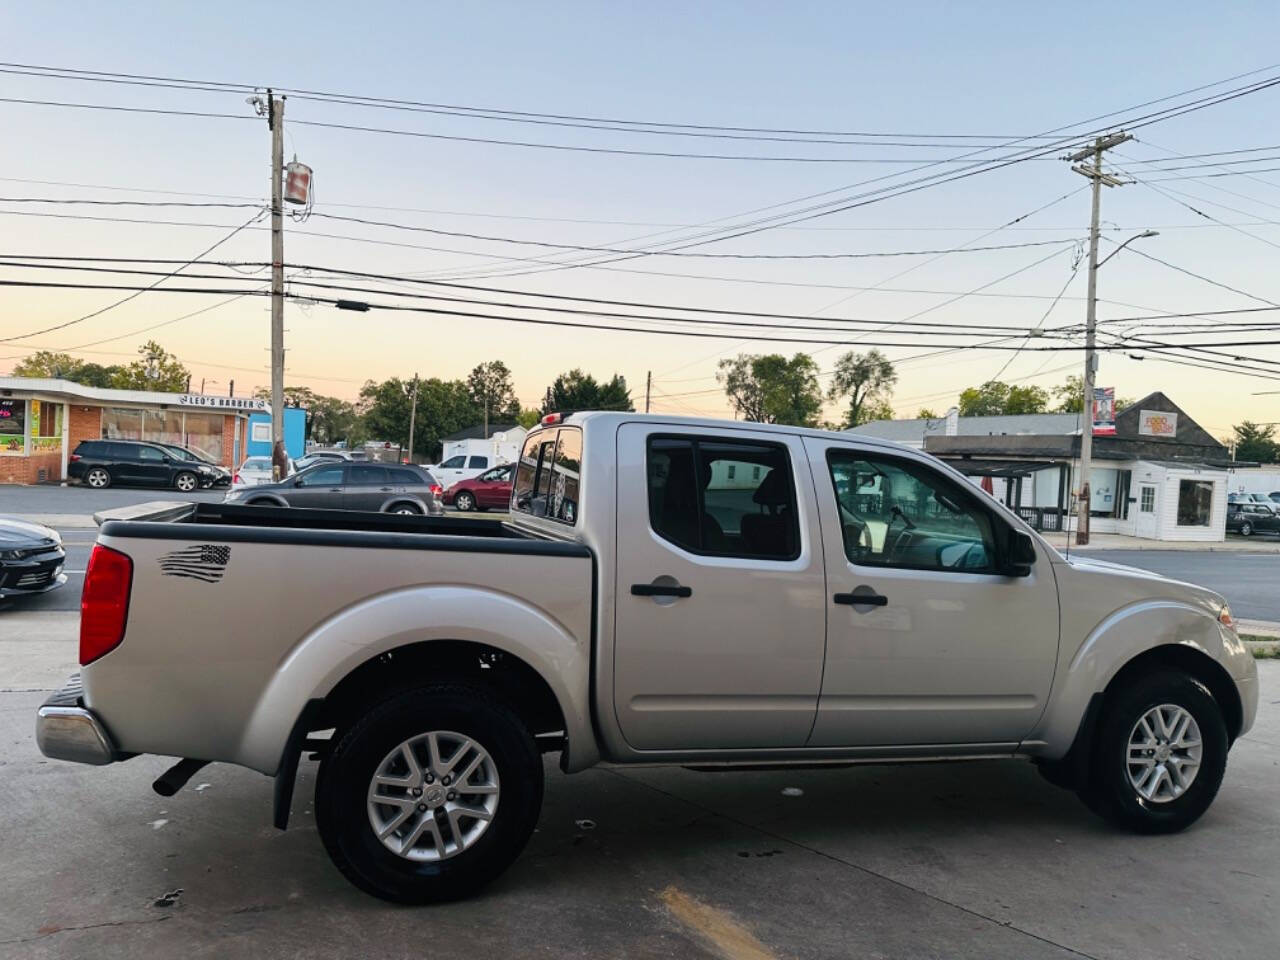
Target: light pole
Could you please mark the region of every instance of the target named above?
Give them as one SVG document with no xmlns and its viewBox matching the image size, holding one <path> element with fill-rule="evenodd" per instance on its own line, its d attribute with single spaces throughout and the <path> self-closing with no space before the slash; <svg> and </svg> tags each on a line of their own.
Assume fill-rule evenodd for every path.
<svg viewBox="0 0 1280 960">
<path fill-rule="evenodd" d="M 1096 328 L 1097 282 L 1096 275 L 1100 267 L 1135 240 L 1158 236 L 1158 231 L 1146 230 L 1129 238 L 1099 262 L 1097 258 L 1098 223 L 1098 188 L 1095 180 L 1088 286 L 1085 369 L 1082 390 L 1082 406 L 1079 495 L 1076 541 L 1077 545 L 1087 545 L 1089 541 L 1089 524 L 1091 500 L 1090 478 L 1092 454 L 1094 389 L 1097 361 L 1095 349 Z"/>
</svg>

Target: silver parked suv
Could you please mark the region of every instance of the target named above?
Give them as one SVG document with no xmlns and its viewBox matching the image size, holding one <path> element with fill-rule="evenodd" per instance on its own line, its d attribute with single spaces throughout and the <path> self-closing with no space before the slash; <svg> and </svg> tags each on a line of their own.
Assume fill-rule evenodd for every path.
<svg viewBox="0 0 1280 960">
<path fill-rule="evenodd" d="M 281 481 L 234 489 L 225 497 L 225 502 L 257 506 L 296 507 L 352 510 L 441 516 L 445 513 L 441 500 L 442 489 L 429 472 L 413 465 L 336 461 L 318 463 Z"/>
</svg>

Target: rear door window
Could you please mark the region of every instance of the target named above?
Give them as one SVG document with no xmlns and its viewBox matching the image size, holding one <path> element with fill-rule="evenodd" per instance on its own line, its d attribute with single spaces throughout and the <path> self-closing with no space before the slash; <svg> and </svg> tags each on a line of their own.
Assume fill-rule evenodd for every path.
<svg viewBox="0 0 1280 960">
<path fill-rule="evenodd" d="M 554 457 L 549 474 L 547 517 L 574 525 L 578 514 L 582 442 L 581 431 L 575 428 L 562 428 L 558 431 Z"/>
<path fill-rule="evenodd" d="M 649 438 L 647 456 L 648 500 L 651 527 L 658 535 L 688 551 L 706 555 L 790 561 L 799 555 L 799 532 L 795 493 L 789 456 L 783 445 L 760 442 L 678 436 L 656 436 Z"/>
<path fill-rule="evenodd" d="M 468 464 L 468 468 L 473 469 L 483 469 L 488 467 L 488 456 L 471 456 Z"/>
<path fill-rule="evenodd" d="M 375 485 L 388 483 L 388 472 L 386 467 L 370 464 L 354 464 L 348 467 L 348 483 L 356 485 Z"/>
<path fill-rule="evenodd" d="M 412 469 L 390 467 L 387 470 L 392 482 L 399 484 L 416 484 L 420 485 L 424 483 L 424 478 Z"/>
</svg>

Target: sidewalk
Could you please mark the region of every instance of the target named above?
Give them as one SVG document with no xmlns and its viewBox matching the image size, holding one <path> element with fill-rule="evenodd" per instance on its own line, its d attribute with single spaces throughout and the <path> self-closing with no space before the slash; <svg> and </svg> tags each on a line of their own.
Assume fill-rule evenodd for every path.
<svg viewBox="0 0 1280 960">
<path fill-rule="evenodd" d="M 1218 552 L 1271 553 L 1280 554 L 1280 537 L 1255 537 L 1246 538 L 1229 535 L 1227 540 L 1219 542 L 1188 542 L 1153 540 L 1113 534 L 1091 534 L 1088 547 L 1079 547 L 1074 544 L 1074 532 L 1071 536 L 1070 553 L 1106 550 L 1208 552 Z M 1060 532 L 1053 532 L 1044 535 L 1051 545 L 1061 552 L 1067 552 L 1066 536 Z"/>
</svg>

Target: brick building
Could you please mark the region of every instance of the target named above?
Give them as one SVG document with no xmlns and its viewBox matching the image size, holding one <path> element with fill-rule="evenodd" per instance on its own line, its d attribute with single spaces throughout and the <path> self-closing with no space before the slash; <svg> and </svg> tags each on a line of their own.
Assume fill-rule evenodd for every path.
<svg viewBox="0 0 1280 960">
<path fill-rule="evenodd" d="M 59 379 L 0 377 L 0 483 L 56 483 L 65 479 L 69 455 L 83 439 L 117 439 L 152 440 L 184 446 L 207 454 L 210 460 L 232 468 L 239 463 L 247 451 L 249 415 L 270 409 L 267 401 L 244 397 L 226 397 L 98 388 Z"/>
</svg>

